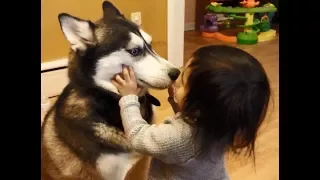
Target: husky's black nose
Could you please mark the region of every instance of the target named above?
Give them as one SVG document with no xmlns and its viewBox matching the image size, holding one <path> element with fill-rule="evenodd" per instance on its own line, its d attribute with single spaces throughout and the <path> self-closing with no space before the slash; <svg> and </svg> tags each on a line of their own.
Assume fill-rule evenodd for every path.
<svg viewBox="0 0 320 180">
<path fill-rule="evenodd" d="M 171 68 L 168 74 L 168 75 L 172 81 L 174 81 L 178 78 L 180 74 L 180 70 L 176 68 L 172 68 L 172 70 Z"/>
</svg>

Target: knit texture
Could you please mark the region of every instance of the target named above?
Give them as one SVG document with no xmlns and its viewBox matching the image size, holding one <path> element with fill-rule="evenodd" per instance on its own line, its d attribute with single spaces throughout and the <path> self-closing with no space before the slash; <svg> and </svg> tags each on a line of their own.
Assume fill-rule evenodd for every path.
<svg viewBox="0 0 320 180">
<path fill-rule="evenodd" d="M 166 118 L 161 124 L 155 125 L 149 125 L 142 117 L 139 109 L 140 105 L 137 96 L 133 95 L 128 95 L 121 98 L 119 102 L 124 130 L 133 148 L 138 152 L 152 157 L 149 173 L 149 179 L 152 180 L 229 180 L 225 169 L 223 148 L 217 146 L 212 149 L 209 157 L 201 156 L 197 154 L 199 148 L 198 141 L 193 137 L 195 133 L 195 129 L 187 123 L 176 114 L 175 116 Z"/>
</svg>

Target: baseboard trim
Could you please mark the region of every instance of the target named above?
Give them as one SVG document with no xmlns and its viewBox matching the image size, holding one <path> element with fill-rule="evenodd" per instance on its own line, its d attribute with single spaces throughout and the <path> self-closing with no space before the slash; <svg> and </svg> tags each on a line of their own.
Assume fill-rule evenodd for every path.
<svg viewBox="0 0 320 180">
<path fill-rule="evenodd" d="M 63 58 L 59 59 L 47 62 L 41 63 L 41 71 L 45 71 L 47 70 L 59 68 L 63 67 L 67 67 L 68 65 L 68 58 Z"/>
<path fill-rule="evenodd" d="M 60 95 L 60 94 L 67 84 L 68 84 L 69 80 L 67 75 L 68 71 L 67 68 L 62 68 L 64 69 L 55 70 L 42 73 L 41 74 L 41 93 L 46 97 L 52 97 Z"/>
<path fill-rule="evenodd" d="M 54 60 L 47 62 L 41 63 L 41 92 L 44 97 L 52 97 L 60 95 L 60 94 L 69 81 L 67 73 L 68 73 L 67 67 L 68 65 L 68 58 L 62 58 L 60 59 Z"/>
<path fill-rule="evenodd" d="M 192 23 L 185 23 L 184 27 L 184 31 L 190 31 L 195 30 L 195 22 L 190 22 Z"/>
</svg>

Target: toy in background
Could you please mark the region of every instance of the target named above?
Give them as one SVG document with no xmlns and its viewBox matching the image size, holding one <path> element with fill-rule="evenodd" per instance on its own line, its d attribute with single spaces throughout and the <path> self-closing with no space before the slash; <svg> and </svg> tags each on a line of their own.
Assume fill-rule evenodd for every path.
<svg viewBox="0 0 320 180">
<path fill-rule="evenodd" d="M 239 3 L 243 5 L 243 7 L 249 8 L 253 8 L 259 5 L 260 3 L 258 0 L 257 2 L 254 0 L 244 0 L 241 2 Z"/>
<path fill-rule="evenodd" d="M 253 0 L 243 0 L 240 4 L 244 7 L 223 7 L 222 4 L 211 0 L 211 4 L 206 7 L 208 13 L 204 17 L 204 24 L 200 26 L 200 30 L 204 37 L 210 37 L 218 39 L 224 41 L 228 42 L 232 42 L 242 44 L 255 44 L 259 42 L 271 40 L 276 36 L 276 31 L 270 28 L 271 21 L 277 9 L 273 4 L 269 3 L 266 4 L 261 7 L 255 7 L 261 2 Z M 231 28 L 230 23 L 231 20 L 243 20 L 245 25 L 237 25 L 236 27 L 244 28 L 244 31 L 237 34 L 237 36 L 227 36 L 219 32 L 217 13 L 221 13 L 225 14 L 227 18 L 224 20 L 225 28 Z M 238 14 L 245 14 L 244 16 L 236 15 Z"/>
<path fill-rule="evenodd" d="M 270 30 L 271 28 L 271 21 L 275 15 L 275 12 L 270 12 L 266 13 L 256 13 L 255 16 L 258 20 L 259 18 L 261 23 L 259 25 L 260 32 L 266 32 Z M 272 3 L 268 3 L 264 5 L 262 6 L 264 7 L 275 7 Z"/>
<path fill-rule="evenodd" d="M 212 13 L 207 13 L 204 17 L 204 24 L 200 26 L 200 31 L 211 32 L 217 32 L 219 28 L 218 27 L 218 18 L 216 14 Z"/>
</svg>

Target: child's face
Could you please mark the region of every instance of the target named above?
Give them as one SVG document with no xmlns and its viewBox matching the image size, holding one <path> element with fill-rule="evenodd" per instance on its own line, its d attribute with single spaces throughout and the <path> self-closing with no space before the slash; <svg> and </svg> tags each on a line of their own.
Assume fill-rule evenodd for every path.
<svg viewBox="0 0 320 180">
<path fill-rule="evenodd" d="M 186 85 L 190 70 L 189 68 L 181 68 L 180 71 L 181 71 L 180 75 L 174 84 L 175 88 L 174 93 L 174 99 L 175 101 L 178 105 L 180 107 L 182 106 L 184 97 L 185 97 L 186 89 Z M 187 67 L 191 60 L 190 59 L 186 65 L 186 67 Z"/>
<path fill-rule="evenodd" d="M 180 73 L 180 75 L 174 84 L 174 101 L 179 105 L 177 106 L 181 107 L 182 100 L 184 96 L 184 88 L 182 84 L 181 75 Z M 181 72 L 182 74 L 182 71 Z"/>
</svg>

